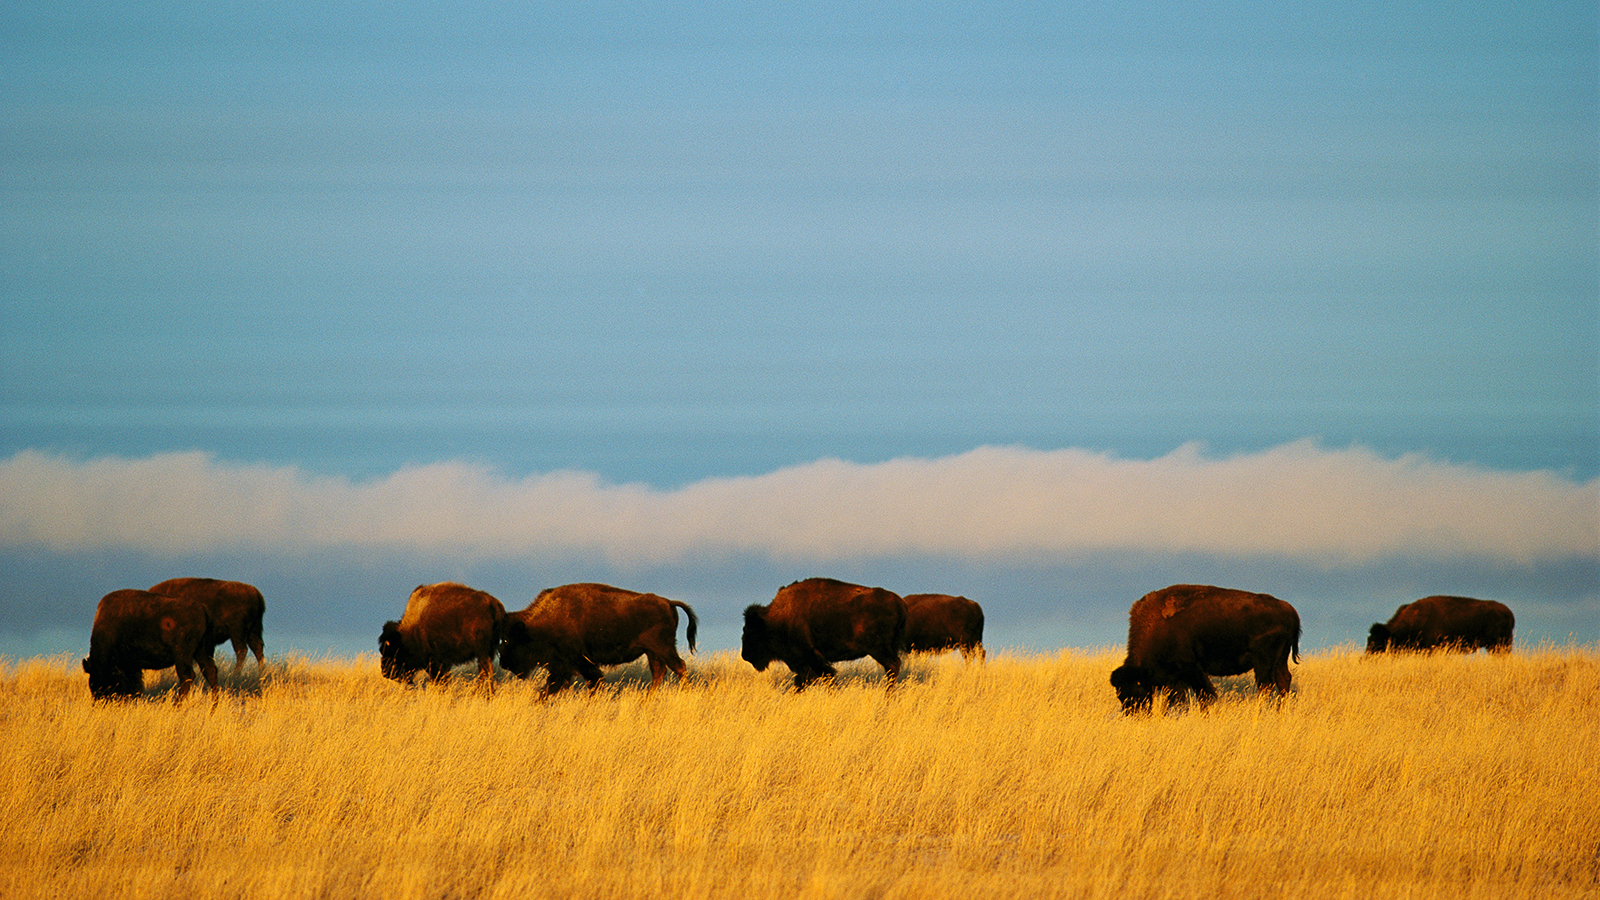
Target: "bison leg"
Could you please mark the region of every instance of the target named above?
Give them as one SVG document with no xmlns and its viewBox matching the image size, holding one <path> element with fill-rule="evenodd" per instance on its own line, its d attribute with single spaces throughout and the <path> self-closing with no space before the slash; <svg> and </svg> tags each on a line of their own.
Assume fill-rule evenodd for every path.
<svg viewBox="0 0 1600 900">
<path fill-rule="evenodd" d="M 796 674 L 796 686 L 798 690 L 815 681 L 825 679 L 833 682 L 837 675 L 837 669 L 819 656 L 820 664 L 803 665 L 803 674 Z"/>
<path fill-rule="evenodd" d="M 820 679 L 833 679 L 837 674 L 837 669 L 824 661 L 820 667 L 805 663 L 798 663 L 799 668 L 794 670 L 794 681 L 796 692 L 802 691 L 810 684 Z"/>
<path fill-rule="evenodd" d="M 541 699 L 546 699 L 567 686 L 574 679 L 575 673 L 570 667 L 558 664 L 551 664 L 548 668 L 547 680 L 541 694 Z"/>
<path fill-rule="evenodd" d="M 178 699 L 185 697 L 193 685 L 195 676 L 193 663 L 189 660 L 178 660 L 174 667 L 178 682 L 174 697 Z"/>
<path fill-rule="evenodd" d="M 1188 695 L 1192 692 L 1202 707 L 1207 706 L 1217 698 L 1218 692 L 1206 673 L 1196 666 L 1181 673 L 1170 687 L 1168 691 L 1169 705 L 1182 705 L 1188 702 Z"/>
<path fill-rule="evenodd" d="M 1277 694 L 1287 696 L 1290 692 L 1292 683 L 1286 656 L 1257 666 L 1254 671 L 1258 692 L 1264 692 L 1271 690 Z"/>
<path fill-rule="evenodd" d="M 787 658 L 783 660 L 795 674 L 796 690 L 802 690 L 808 684 L 821 678 L 834 679 L 837 674 L 837 669 L 820 653 L 808 644 L 794 647 L 794 658 Z"/>
<path fill-rule="evenodd" d="M 232 675 L 235 679 L 240 676 L 244 667 L 248 650 L 244 640 L 241 638 L 236 638 L 232 640 L 232 646 L 235 652 L 236 660 Z"/>
<path fill-rule="evenodd" d="M 668 668 L 667 662 L 651 652 L 646 658 L 651 671 L 652 679 L 648 688 L 648 692 L 654 692 L 659 685 L 663 681 Z"/>
<path fill-rule="evenodd" d="M 218 671 L 213 657 L 208 655 L 200 658 L 199 666 L 208 688 L 211 693 L 215 694 L 218 689 Z"/>
<path fill-rule="evenodd" d="M 1258 637 L 1251 643 L 1251 655 L 1255 662 L 1254 673 L 1258 692 L 1273 690 L 1280 695 L 1289 695 L 1291 688 L 1291 676 L 1287 666 L 1294 638 L 1286 632 L 1269 632 Z"/>
<path fill-rule="evenodd" d="M 490 694 L 494 693 L 495 682 L 492 656 L 486 655 L 478 658 L 479 668 L 476 684 L 483 687 Z"/>
<path fill-rule="evenodd" d="M 898 681 L 901 668 L 901 659 L 897 652 L 892 650 L 879 653 L 871 654 L 872 658 L 884 668 L 888 688 L 892 689 Z"/>
<path fill-rule="evenodd" d="M 576 665 L 579 675 L 585 679 L 590 690 L 594 691 L 598 689 L 603 679 L 603 673 L 599 666 L 586 657 L 580 660 Z"/>
<path fill-rule="evenodd" d="M 654 691 L 659 684 L 664 680 L 666 672 L 670 670 L 675 673 L 681 683 L 686 680 L 687 667 L 681 657 L 674 651 L 662 653 L 646 651 L 646 657 L 652 673 L 652 681 L 649 687 L 649 691 Z"/>
<path fill-rule="evenodd" d="M 115 694 L 124 697 L 136 698 L 142 695 L 143 683 L 143 668 L 135 664 L 123 664 L 118 669 L 118 679 Z"/>
</svg>

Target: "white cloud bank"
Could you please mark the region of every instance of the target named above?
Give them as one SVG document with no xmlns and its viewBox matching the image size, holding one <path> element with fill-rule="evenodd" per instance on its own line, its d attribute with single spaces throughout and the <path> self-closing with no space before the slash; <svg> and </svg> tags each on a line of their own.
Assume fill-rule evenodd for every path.
<svg viewBox="0 0 1600 900">
<path fill-rule="evenodd" d="M 29 451 L 0 462 L 0 546 L 41 547 L 60 552 L 119 549 L 171 556 L 223 551 L 277 553 L 336 548 L 371 548 L 511 558 L 552 554 L 599 554 L 619 564 L 673 563 L 708 554 L 754 554 L 796 562 L 911 555 L 1026 560 L 1101 551 L 1170 552 L 1293 559 L 1324 566 L 1363 564 L 1387 558 L 1485 558 L 1519 565 L 1560 558 L 1600 556 L 1600 478 L 1581 483 L 1554 473 L 1490 471 L 1411 455 L 1389 460 L 1361 448 L 1333 450 L 1304 440 L 1257 453 L 1213 458 L 1191 444 L 1155 460 L 1128 460 L 1082 451 L 986 447 L 952 457 L 855 464 L 828 459 L 755 477 L 709 479 L 668 491 L 635 484 L 609 485 L 586 473 L 562 472 L 511 480 L 485 468 L 451 462 L 412 468 L 364 482 L 308 475 L 292 467 L 224 464 L 203 453 L 81 460 Z"/>
</svg>

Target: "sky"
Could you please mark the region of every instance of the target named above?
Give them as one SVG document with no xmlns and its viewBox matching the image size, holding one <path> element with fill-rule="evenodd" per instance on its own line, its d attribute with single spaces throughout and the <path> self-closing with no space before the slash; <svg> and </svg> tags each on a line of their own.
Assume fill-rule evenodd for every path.
<svg viewBox="0 0 1600 900">
<path fill-rule="evenodd" d="M 740 612 L 795 579 L 823 574 L 898 591 L 965 593 L 985 606 L 990 646 L 1032 652 L 1120 646 L 1132 601 L 1170 583 L 1213 583 L 1280 595 L 1301 610 L 1307 649 L 1353 645 L 1400 604 L 1436 592 L 1500 599 L 1516 610 L 1521 644 L 1600 642 L 1600 31 L 1593 3 L 893 3 L 147 4 L 19 1 L 0 26 L 0 656 L 82 652 L 99 596 L 185 574 L 251 580 L 266 594 L 268 652 L 366 653 L 417 583 L 463 579 L 518 609 L 553 584 L 598 579 L 695 605 L 708 650 L 737 648 Z"/>
</svg>

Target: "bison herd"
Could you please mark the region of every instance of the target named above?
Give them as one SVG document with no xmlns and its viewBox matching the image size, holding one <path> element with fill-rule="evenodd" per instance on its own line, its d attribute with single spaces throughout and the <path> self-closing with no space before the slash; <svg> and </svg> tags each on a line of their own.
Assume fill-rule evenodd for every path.
<svg viewBox="0 0 1600 900">
<path fill-rule="evenodd" d="M 686 639 L 694 652 L 699 619 L 687 603 L 592 582 L 545 589 L 525 609 L 509 613 L 494 595 L 446 581 L 413 590 L 399 621 L 384 622 L 379 639 L 381 672 L 387 678 L 408 684 L 420 674 L 439 682 L 457 665 L 476 662 L 480 682 L 492 687 L 495 662 L 519 679 L 545 669 L 544 698 L 582 677 L 592 690 L 602 680 L 601 668 L 647 658 L 653 691 L 671 670 L 682 681 L 687 668 L 675 645 L 680 609 L 687 620 Z M 1300 618 L 1293 606 L 1270 595 L 1204 585 L 1176 585 L 1146 594 L 1131 606 L 1126 659 L 1109 677 L 1125 713 L 1149 711 L 1159 695 L 1174 705 L 1195 698 L 1204 705 L 1218 696 L 1210 677 L 1253 673 L 1258 691 L 1286 695 L 1291 691 L 1290 660 L 1299 661 Z M 778 660 L 792 673 L 796 690 L 837 673 L 833 663 L 870 657 L 883 667 L 890 688 L 899 678 L 902 653 L 960 650 L 964 658 L 984 660 L 982 608 L 965 597 L 937 594 L 906 594 L 814 577 L 782 587 L 768 604 L 745 608 L 740 656 L 760 672 Z M 138 697 L 144 669 L 176 668 L 179 697 L 192 688 L 196 665 L 213 691 L 217 688 L 216 646 L 230 641 L 236 656 L 234 675 L 241 673 L 248 651 L 263 665 L 262 621 L 266 605 L 259 590 L 242 582 L 180 577 L 143 590 L 116 590 L 99 601 L 83 666 L 95 700 Z M 1439 649 L 1509 651 L 1515 618 L 1501 602 L 1433 595 L 1402 606 L 1386 623 L 1372 624 L 1366 652 Z"/>
</svg>

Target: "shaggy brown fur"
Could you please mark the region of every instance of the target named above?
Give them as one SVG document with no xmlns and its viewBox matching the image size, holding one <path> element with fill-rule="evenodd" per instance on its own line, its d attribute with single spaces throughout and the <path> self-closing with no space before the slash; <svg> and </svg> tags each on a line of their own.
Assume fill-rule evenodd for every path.
<svg viewBox="0 0 1600 900">
<path fill-rule="evenodd" d="M 215 643 L 229 640 L 236 655 L 234 677 L 241 673 L 245 664 L 247 651 L 253 653 L 260 669 L 264 664 L 263 621 L 265 609 L 264 598 L 258 589 L 246 583 L 208 578 L 186 578 L 168 579 L 150 588 L 151 593 L 200 601 L 206 606 L 213 624 Z"/>
<path fill-rule="evenodd" d="M 478 661 L 479 681 L 493 685 L 493 660 L 503 632 L 506 615 L 503 605 L 491 594 L 452 582 L 420 586 L 412 592 L 401 620 L 384 623 L 379 642 L 382 672 L 386 678 L 408 683 L 420 672 L 425 672 L 432 681 L 444 681 L 453 666 L 474 660 Z"/>
<path fill-rule="evenodd" d="M 1203 585 L 1175 585 L 1146 595 L 1131 606 L 1127 658 L 1110 676 L 1125 713 L 1149 709 L 1156 691 L 1165 691 L 1172 703 L 1183 703 L 1192 691 L 1204 705 L 1218 694 L 1209 677 L 1235 675 L 1253 670 L 1258 690 L 1286 695 L 1292 689 L 1288 661 L 1291 655 L 1298 662 L 1298 643 L 1301 632 L 1299 616 L 1290 604 L 1269 595 Z"/>
<path fill-rule="evenodd" d="M 688 619 L 686 636 L 691 653 L 696 649 L 698 618 L 687 604 L 655 595 L 593 583 L 577 583 L 543 590 L 526 609 L 510 614 L 499 654 L 502 667 L 520 677 L 527 677 L 536 667 L 546 667 L 548 674 L 541 696 L 547 697 L 581 675 L 593 690 L 603 677 L 599 666 L 624 664 L 645 655 L 652 673 L 651 690 L 656 688 L 670 669 L 682 680 L 686 675 L 686 666 L 676 649 L 677 610 L 682 608 Z"/>
<path fill-rule="evenodd" d="M 136 590 L 121 590 L 108 593 L 99 602 L 92 627 L 90 654 L 81 663 L 88 676 L 91 693 L 96 700 L 138 697 L 142 692 L 143 670 L 174 667 L 178 680 L 177 696 L 183 697 L 194 683 L 194 665 L 198 663 L 210 690 L 217 690 L 217 672 L 211 653 L 213 646 L 208 640 L 214 626 L 203 603 Z"/>
<path fill-rule="evenodd" d="M 818 678 L 832 678 L 838 673 L 831 663 L 869 656 L 883 666 L 891 688 L 900 674 L 900 650 L 905 642 L 907 615 L 904 599 L 888 590 L 845 583 L 831 579 L 813 578 L 782 587 L 768 606 L 752 605 L 746 609 L 741 656 L 761 672 L 774 660 L 782 661 L 793 673 L 797 691 Z"/>
<path fill-rule="evenodd" d="M 1510 652 L 1515 622 L 1513 612 L 1503 603 L 1453 596 L 1430 596 L 1401 606 L 1387 623 L 1375 623 L 1370 628 L 1367 653 L 1406 650 L 1426 651 L 1438 648 L 1471 653 L 1481 647 L 1493 652 Z"/>
<path fill-rule="evenodd" d="M 906 650 L 913 652 L 940 652 L 957 648 L 968 661 L 975 655 L 981 663 L 986 655 L 983 645 L 984 614 L 979 604 L 965 597 L 940 594 L 911 594 L 904 597 L 908 614 L 907 623 Z"/>
</svg>

